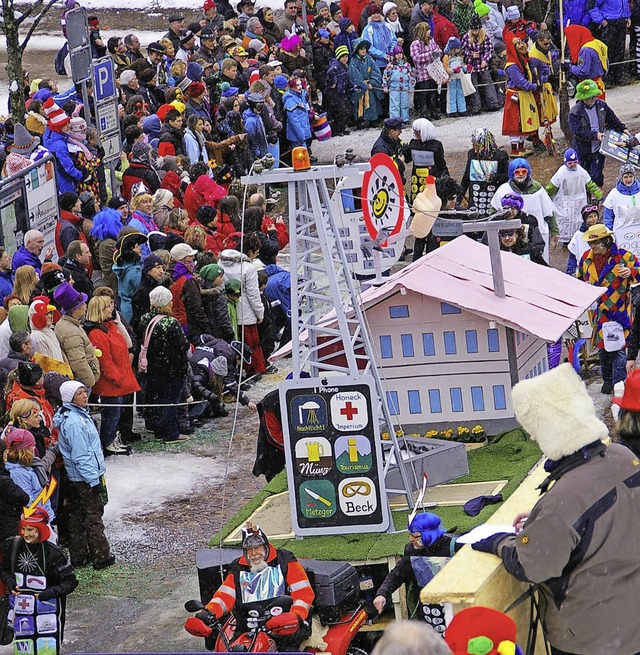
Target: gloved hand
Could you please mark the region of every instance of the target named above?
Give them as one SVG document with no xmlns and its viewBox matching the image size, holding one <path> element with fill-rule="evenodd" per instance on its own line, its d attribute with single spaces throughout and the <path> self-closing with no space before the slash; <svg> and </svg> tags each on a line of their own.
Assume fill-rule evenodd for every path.
<svg viewBox="0 0 640 655">
<path fill-rule="evenodd" d="M 471 73 L 473 71 L 473 67 L 471 65 L 467 65 L 466 70 L 467 73 Z"/>
<path fill-rule="evenodd" d="M 282 637 L 296 634 L 301 627 L 303 627 L 303 621 L 298 615 L 290 612 L 285 612 L 266 621 L 266 628 L 276 636 Z"/>
<path fill-rule="evenodd" d="M 565 61 L 560 64 L 561 69 L 566 72 L 569 72 L 570 70 L 571 63 L 567 61 Z"/>
<path fill-rule="evenodd" d="M 498 533 L 472 544 L 472 548 L 475 550 L 492 554 L 497 555 L 500 543 L 510 536 L 510 533 Z"/>
<path fill-rule="evenodd" d="M 40 601 L 47 601 L 53 599 L 55 596 L 55 592 L 52 588 L 48 588 L 43 591 L 38 593 L 37 598 Z"/>
<path fill-rule="evenodd" d="M 206 610 L 201 610 L 195 614 L 195 618 L 200 620 L 207 625 L 211 625 L 217 618 L 210 612 Z"/>
<path fill-rule="evenodd" d="M 461 72 L 461 67 L 457 67 L 453 69 L 453 73 L 457 74 Z"/>
</svg>

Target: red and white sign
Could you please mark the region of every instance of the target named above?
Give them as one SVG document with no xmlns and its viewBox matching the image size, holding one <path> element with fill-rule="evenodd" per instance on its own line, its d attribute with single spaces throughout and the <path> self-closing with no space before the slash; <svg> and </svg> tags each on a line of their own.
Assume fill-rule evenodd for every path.
<svg viewBox="0 0 640 655">
<path fill-rule="evenodd" d="M 369 420 L 368 416 L 367 401 L 366 397 L 361 393 L 357 391 L 346 391 L 336 393 L 331 399 L 330 403 L 331 417 L 332 424 L 337 430 L 344 431 L 354 431 L 364 429 L 367 425 Z"/>
</svg>

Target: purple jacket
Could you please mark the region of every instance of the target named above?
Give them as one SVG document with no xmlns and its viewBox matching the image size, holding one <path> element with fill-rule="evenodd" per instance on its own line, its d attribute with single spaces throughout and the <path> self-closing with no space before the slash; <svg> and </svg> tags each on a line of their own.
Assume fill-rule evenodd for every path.
<svg viewBox="0 0 640 655">
<path fill-rule="evenodd" d="M 33 267 L 40 276 L 42 267 L 42 263 L 38 256 L 32 253 L 23 245 L 21 245 L 14 254 L 12 261 L 12 268 L 15 273 L 18 267 L 25 265 L 29 265 Z"/>
<path fill-rule="evenodd" d="M 535 91 L 537 87 L 535 83 L 529 82 L 527 79 L 516 65 L 510 65 L 505 69 L 508 79 L 507 87 L 511 89 L 522 89 L 526 91 Z"/>
<path fill-rule="evenodd" d="M 570 65 L 570 73 L 581 80 L 588 79 L 592 79 L 604 76 L 606 72 L 603 67 L 596 51 L 592 48 L 586 47 L 582 47 L 579 51 L 577 65 Z"/>
</svg>

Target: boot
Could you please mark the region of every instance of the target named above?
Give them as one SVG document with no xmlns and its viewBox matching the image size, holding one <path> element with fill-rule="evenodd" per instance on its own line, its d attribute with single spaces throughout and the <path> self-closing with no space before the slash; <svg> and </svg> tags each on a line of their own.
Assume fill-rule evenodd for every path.
<svg viewBox="0 0 640 655">
<path fill-rule="evenodd" d="M 525 148 L 525 142 L 526 141 L 522 140 L 518 142 L 518 152 L 519 156 L 524 157 L 531 155 L 533 151 L 529 149 Z"/>
<path fill-rule="evenodd" d="M 131 455 L 131 449 L 123 444 L 120 438 L 119 434 L 117 434 L 113 442 L 104 448 L 104 456 L 119 455 Z"/>
<path fill-rule="evenodd" d="M 511 142 L 511 150 L 510 155 L 513 157 L 517 157 L 519 154 L 519 144 L 515 142 Z"/>
</svg>

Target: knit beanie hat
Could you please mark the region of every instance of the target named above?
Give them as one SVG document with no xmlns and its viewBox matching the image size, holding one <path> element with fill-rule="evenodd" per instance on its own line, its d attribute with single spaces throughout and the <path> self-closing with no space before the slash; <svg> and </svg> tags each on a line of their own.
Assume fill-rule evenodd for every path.
<svg viewBox="0 0 640 655">
<path fill-rule="evenodd" d="M 35 439 L 30 431 L 12 426 L 7 426 L 3 436 L 8 448 L 15 451 L 27 450 L 36 446 Z"/>
<path fill-rule="evenodd" d="M 226 281 L 225 286 L 225 292 L 228 293 L 240 295 L 241 291 L 241 282 L 236 279 L 231 279 Z"/>
<path fill-rule="evenodd" d="M 82 117 L 78 116 L 70 119 L 70 126 L 69 133 L 76 138 L 82 140 L 86 138 L 87 123 Z"/>
<path fill-rule="evenodd" d="M 43 377 L 43 370 L 39 365 L 33 362 L 26 362 L 22 361 L 18 363 L 17 372 L 17 378 L 20 385 L 28 387 L 32 387 L 36 385 L 39 380 Z"/>
<path fill-rule="evenodd" d="M 47 125 L 51 131 L 60 132 L 62 128 L 70 122 L 71 118 L 54 102 L 52 98 L 49 98 L 44 104 L 44 108 L 47 119 Z"/>
<path fill-rule="evenodd" d="M 510 21 L 514 21 L 520 19 L 520 10 L 516 5 L 512 5 L 507 8 L 506 13 L 506 20 Z"/>
<path fill-rule="evenodd" d="M 349 56 L 349 50 L 347 46 L 345 45 L 339 45 L 335 50 L 335 55 L 336 59 L 340 59 L 341 57 L 345 55 Z"/>
<path fill-rule="evenodd" d="M 147 143 L 143 141 L 138 141 L 134 143 L 132 150 L 132 160 L 143 162 L 147 162 L 151 151 L 151 146 Z"/>
<path fill-rule="evenodd" d="M 162 259 L 157 255 L 153 253 L 144 258 L 143 262 L 142 267 L 143 272 L 148 272 L 154 268 L 159 265 L 163 265 L 164 263 Z"/>
<path fill-rule="evenodd" d="M 567 148 L 569 149 L 566 149 L 563 156 L 564 156 L 564 162 L 565 164 L 569 162 L 578 162 L 578 156 L 576 151 L 572 148 Z"/>
<path fill-rule="evenodd" d="M 481 0 L 475 0 L 474 5 L 474 10 L 477 15 L 481 18 L 489 14 L 490 10 L 488 6 Z"/>
<path fill-rule="evenodd" d="M 632 164 L 628 163 L 623 163 L 620 167 L 620 177 L 621 177 L 626 174 L 630 173 L 636 175 L 635 167 Z"/>
<path fill-rule="evenodd" d="M 381 8 L 374 2 L 372 2 L 367 5 L 366 9 L 368 14 L 368 16 L 378 15 L 382 13 L 382 12 Z"/>
<path fill-rule="evenodd" d="M 457 37 L 453 36 L 448 40 L 444 50 L 446 54 L 450 53 L 453 50 L 461 48 L 461 41 Z"/>
<path fill-rule="evenodd" d="M 382 14 L 386 17 L 387 14 L 393 9 L 397 9 L 397 4 L 394 2 L 388 1 L 383 4 L 382 9 Z"/>
<path fill-rule="evenodd" d="M 71 380 L 63 383 L 60 387 L 60 396 L 63 403 L 71 403 L 75 395 L 80 388 L 85 387 L 82 383 L 76 380 Z"/>
<path fill-rule="evenodd" d="M 287 89 L 288 81 L 285 75 L 277 75 L 274 79 L 274 86 L 278 89 Z M 345 46 L 338 46 L 346 49 L 348 55 L 348 48 Z"/>
<path fill-rule="evenodd" d="M 153 308 L 159 308 L 166 307 L 174 299 L 171 293 L 165 286 L 158 286 L 149 293 L 150 305 Z"/>
<path fill-rule="evenodd" d="M 341 7 L 339 2 L 331 2 L 330 7 L 330 11 L 332 18 L 336 14 L 342 11 Z"/>
<path fill-rule="evenodd" d="M 199 272 L 200 276 L 206 281 L 212 283 L 224 272 L 223 268 L 217 264 L 206 264 Z"/>
<path fill-rule="evenodd" d="M 188 64 L 186 72 L 186 77 L 195 82 L 200 82 L 202 78 L 204 71 L 203 66 L 194 61 Z"/>
</svg>

